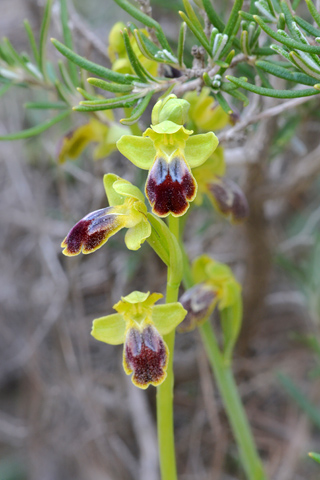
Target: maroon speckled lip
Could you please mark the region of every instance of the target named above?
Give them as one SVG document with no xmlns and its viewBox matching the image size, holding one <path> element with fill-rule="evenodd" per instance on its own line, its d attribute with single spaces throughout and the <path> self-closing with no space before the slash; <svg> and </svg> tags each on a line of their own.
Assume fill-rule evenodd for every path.
<svg viewBox="0 0 320 480">
<path fill-rule="evenodd" d="M 180 332 L 187 332 L 193 330 L 205 320 L 209 313 L 213 304 L 217 299 L 217 292 L 212 288 L 202 283 L 200 283 L 188 290 L 181 296 L 179 300 L 182 305 L 188 312 L 186 316 L 177 329 Z"/>
<path fill-rule="evenodd" d="M 124 348 L 124 363 L 125 371 L 129 374 L 133 371 L 133 381 L 137 386 L 146 388 L 149 384 L 158 385 L 166 378 L 166 368 L 168 357 L 167 348 L 161 336 L 153 326 L 149 325 L 141 332 L 133 327 L 128 333 Z"/>
<path fill-rule="evenodd" d="M 179 216 L 185 213 L 189 206 L 189 201 L 194 199 L 196 191 L 196 182 L 183 158 L 176 157 L 168 163 L 164 158 L 160 157 L 155 160 L 154 164 L 149 173 L 146 186 L 146 193 L 154 212 L 159 216 L 166 216 L 170 213 Z"/>
<path fill-rule="evenodd" d="M 60 246 L 65 247 L 64 254 L 71 256 L 77 255 L 83 251 L 83 253 L 90 253 L 94 251 L 104 244 L 110 236 L 118 231 L 122 226 L 122 224 L 117 216 L 118 215 L 110 215 L 110 207 L 98 210 L 89 214 L 77 223 L 70 231 Z"/>
</svg>

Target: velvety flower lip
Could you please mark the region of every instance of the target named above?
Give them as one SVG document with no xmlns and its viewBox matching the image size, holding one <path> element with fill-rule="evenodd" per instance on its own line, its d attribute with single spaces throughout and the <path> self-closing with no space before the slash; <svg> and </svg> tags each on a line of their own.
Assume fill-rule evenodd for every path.
<svg viewBox="0 0 320 480">
<path fill-rule="evenodd" d="M 187 311 L 187 315 L 177 328 L 178 332 L 188 332 L 196 328 L 198 326 L 202 324 L 211 313 L 215 307 L 218 301 L 217 290 L 210 285 L 204 283 L 200 283 L 189 289 L 179 298 L 180 302 Z"/>
<path fill-rule="evenodd" d="M 197 185 L 189 167 L 182 156 L 174 156 L 169 162 L 162 156 L 156 158 L 147 178 L 146 187 L 146 194 L 152 207 L 153 212 L 159 216 L 164 217 L 171 213 L 175 216 L 180 216 L 189 208 L 189 202 L 195 198 L 197 190 Z"/>
<path fill-rule="evenodd" d="M 237 223 L 241 222 L 248 216 L 249 210 L 247 199 L 239 186 L 231 180 L 225 177 L 221 177 L 217 175 L 213 180 L 207 184 L 208 191 L 209 195 L 217 210 L 223 215 L 231 219 L 232 222 Z"/>
<path fill-rule="evenodd" d="M 127 333 L 123 353 L 123 363 L 124 369 L 127 374 L 133 373 L 132 381 L 138 387 L 145 389 L 151 384 L 156 386 L 163 382 L 166 377 L 166 370 L 168 362 L 168 349 L 161 336 L 153 325 L 149 324 L 141 331 L 136 328 L 130 328 Z"/>
<path fill-rule="evenodd" d="M 81 253 L 88 254 L 98 249 L 107 241 L 110 236 L 114 234 L 124 226 L 124 216 L 115 213 L 115 209 L 112 207 L 108 207 L 90 213 L 78 222 L 70 231 L 61 244 L 61 247 L 64 248 L 63 253 L 68 256 L 74 256 Z"/>
</svg>

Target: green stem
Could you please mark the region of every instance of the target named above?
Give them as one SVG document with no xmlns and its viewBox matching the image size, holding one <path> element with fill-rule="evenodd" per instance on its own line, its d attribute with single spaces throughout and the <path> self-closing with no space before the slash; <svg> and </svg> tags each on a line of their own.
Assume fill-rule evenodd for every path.
<svg viewBox="0 0 320 480">
<path fill-rule="evenodd" d="M 175 335 L 175 331 L 172 332 L 164 337 L 164 338 L 169 350 L 169 361 L 167 369 L 167 378 L 157 389 L 157 416 L 158 438 L 161 476 L 162 480 L 177 480 L 174 440 L 173 402 L 173 385 L 174 381 L 173 368 L 173 355 Z"/>
<path fill-rule="evenodd" d="M 161 476 L 162 480 L 177 480 L 175 453 L 174 438 L 173 398 L 174 375 L 173 370 L 173 357 L 174 351 L 175 331 L 173 331 L 164 337 L 169 350 L 169 360 L 167 370 L 167 375 L 166 379 L 157 389 L 157 422 L 159 450 Z M 179 286 L 176 282 L 172 282 L 174 273 L 169 266 L 168 271 L 166 298 L 166 303 L 176 302 L 178 298 Z M 169 220 L 169 230 L 178 238 L 179 236 L 179 224 L 178 219 L 170 215 Z"/>
<path fill-rule="evenodd" d="M 220 393 L 240 452 L 241 460 L 249 480 L 266 480 L 266 476 L 254 442 L 249 423 L 239 395 L 233 374 L 230 366 L 225 365 L 214 333 L 211 325 L 208 320 L 199 328 L 209 361 L 213 370 Z"/>
<path fill-rule="evenodd" d="M 266 480 L 267 478 L 252 435 L 251 430 L 237 387 L 230 364 L 225 362 L 218 345 L 213 328 L 208 319 L 199 329 L 206 352 L 217 383 L 232 430 L 239 449 L 242 464 L 246 473 L 248 480 Z M 180 244 L 183 256 L 184 278 L 183 282 L 186 288 L 191 288 L 194 284 L 189 261 L 182 242 Z"/>
<path fill-rule="evenodd" d="M 171 232 L 177 239 L 179 241 L 180 220 L 179 217 L 174 217 L 174 216 L 170 214 L 168 217 L 168 226 Z"/>
</svg>

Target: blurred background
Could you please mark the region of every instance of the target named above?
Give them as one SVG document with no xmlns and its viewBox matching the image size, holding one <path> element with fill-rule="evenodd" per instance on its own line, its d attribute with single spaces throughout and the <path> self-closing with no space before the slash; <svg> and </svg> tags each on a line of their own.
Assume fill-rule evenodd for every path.
<svg viewBox="0 0 320 480">
<path fill-rule="evenodd" d="M 165 292 L 166 270 L 146 244 L 137 253 L 126 250 L 121 232 L 93 255 L 67 258 L 61 255 L 60 243 L 75 222 L 89 212 L 107 205 L 102 183 L 102 174 L 112 172 L 143 185 L 144 178 L 138 178 L 134 167 L 116 153 L 104 160 L 93 162 L 91 147 L 76 161 L 57 165 L 57 146 L 62 136 L 73 124 L 66 121 L 42 135 L 25 141 L 1 142 L 0 152 L 0 480 L 158 480 L 155 416 L 155 390 L 152 386 L 144 392 L 134 388 L 122 368 L 122 349 L 97 342 L 90 335 L 92 319 L 112 312 L 112 305 L 133 290 Z M 268 118 L 232 136 L 222 133 L 229 176 L 235 179 L 245 191 L 250 205 L 250 217 L 242 226 L 231 226 L 216 215 L 208 203 L 191 213 L 186 229 L 186 246 L 191 259 L 204 252 L 230 265 L 244 288 L 244 322 L 234 361 L 237 383 L 262 457 L 271 480 L 317 480 L 320 476 L 320 467 L 307 456 L 309 451 L 320 451 L 320 192 L 319 102 L 316 98 L 278 116 Z M 197 331 L 178 335 L 175 359 L 175 424 L 179 479 L 184 480 L 235 480 L 244 478 L 231 432 Z M 111 0 L 69 1 L 77 52 L 107 66 L 106 49 L 109 30 L 116 21 L 129 19 Z M 0 33 L 9 38 L 19 52 L 27 48 L 23 20 L 28 18 L 38 38 L 44 2 L 35 0 L 1 0 Z M 29 127 L 44 119 L 45 112 L 22 109 L 22 103 L 37 99 L 37 90 L 11 89 L 0 101 L 0 134 L 15 132 Z M 155 15 L 171 38 L 176 35 L 180 2 L 152 1 Z M 271 99 L 260 99 L 252 96 L 247 116 L 274 106 Z M 61 39 L 55 3 L 50 35 Z M 49 57 L 58 58 L 53 48 L 49 45 Z M 84 121 L 80 113 L 74 120 L 80 124 Z"/>
</svg>

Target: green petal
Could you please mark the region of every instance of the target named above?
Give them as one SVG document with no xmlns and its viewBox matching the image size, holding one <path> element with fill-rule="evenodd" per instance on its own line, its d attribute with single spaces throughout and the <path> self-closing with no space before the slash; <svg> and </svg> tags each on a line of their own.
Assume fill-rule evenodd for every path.
<svg viewBox="0 0 320 480">
<path fill-rule="evenodd" d="M 242 299 L 240 294 L 238 293 L 237 299 L 228 307 L 220 310 L 220 316 L 222 329 L 223 333 L 224 357 L 229 363 L 231 361 L 232 353 L 241 328 L 242 316 Z"/>
<path fill-rule="evenodd" d="M 236 302 L 239 298 L 240 290 L 240 286 L 237 281 L 233 279 L 226 282 L 224 283 L 222 289 L 223 287 L 223 292 L 222 297 L 219 303 L 219 309 L 221 310 L 227 307 L 229 307 L 236 303 Z"/>
<path fill-rule="evenodd" d="M 222 263 L 212 261 L 212 263 L 208 263 L 208 264 L 206 268 L 207 277 L 211 279 L 216 280 L 219 282 L 223 280 L 232 280 L 234 279 L 233 274 L 231 270 L 227 265 L 221 264 Z"/>
<path fill-rule="evenodd" d="M 129 294 L 129 295 L 122 297 L 121 296 L 122 301 L 133 304 L 140 303 L 146 301 L 150 294 L 150 292 L 146 292 L 134 291 Z"/>
<path fill-rule="evenodd" d="M 120 179 L 120 177 L 114 174 L 109 173 L 111 174 L 106 174 L 103 179 L 105 191 L 107 196 L 108 200 L 110 206 L 122 205 L 125 200 L 125 196 L 121 195 L 114 190 L 113 186 L 116 181 Z"/>
<path fill-rule="evenodd" d="M 161 123 L 166 120 L 171 121 L 177 124 L 182 125 L 186 123 L 188 119 L 188 113 L 190 106 L 189 102 L 183 99 L 171 98 L 163 105 L 159 114 L 157 123 Z"/>
<path fill-rule="evenodd" d="M 153 307 L 152 314 L 152 319 L 155 326 L 161 335 L 165 335 L 169 333 L 176 328 L 178 324 L 182 322 L 185 317 L 187 312 L 178 301 L 174 303 L 172 303 L 161 305 L 157 305 Z"/>
<path fill-rule="evenodd" d="M 132 197 L 144 203 L 145 199 L 144 195 L 143 194 L 138 187 L 137 187 L 133 185 L 129 182 L 123 179 L 118 179 L 113 185 L 113 189 L 121 196 Z"/>
<path fill-rule="evenodd" d="M 117 143 L 117 147 L 121 154 L 128 158 L 131 162 L 139 168 L 147 170 L 151 167 L 155 157 L 156 151 L 154 147 L 153 142 L 150 138 L 128 135 L 123 135 Z"/>
<path fill-rule="evenodd" d="M 142 221 L 133 227 L 128 229 L 125 236 L 125 241 L 126 245 L 129 250 L 138 250 L 143 242 L 151 235 L 151 224 L 147 221 Z"/>
<path fill-rule="evenodd" d="M 93 155 L 95 160 L 98 160 L 107 156 L 111 153 L 116 150 L 116 142 L 120 139 L 122 135 L 128 132 L 128 128 L 120 126 L 112 122 L 110 127 L 103 126 L 107 129 L 105 134 L 101 133 L 101 138 L 97 146 L 94 150 Z"/>
<path fill-rule="evenodd" d="M 91 334 L 94 338 L 98 340 L 109 344 L 116 345 L 122 344 L 124 342 L 125 336 L 126 323 L 121 314 L 114 314 L 98 318 L 93 321 L 93 324 Z"/>
<path fill-rule="evenodd" d="M 154 305 L 159 299 L 163 298 L 163 294 L 159 293 L 152 293 L 145 302 L 145 306 L 148 307 L 152 307 L 152 309 Z"/>
<path fill-rule="evenodd" d="M 218 139 L 213 132 L 209 132 L 205 134 L 194 135 L 189 137 L 186 143 L 185 150 L 185 157 L 187 162 L 192 169 L 201 165 L 205 162 L 218 146 Z"/>
<path fill-rule="evenodd" d="M 152 127 L 151 127 L 153 131 L 159 134 L 172 134 L 176 133 L 181 130 L 188 135 L 190 135 L 194 132 L 192 130 L 188 130 L 183 127 L 182 125 L 178 124 L 175 123 L 169 120 L 166 120 L 156 125 L 152 125 Z"/>
<path fill-rule="evenodd" d="M 115 150 L 116 150 L 115 145 L 110 144 L 106 143 L 99 143 L 95 148 L 93 152 L 93 156 L 94 160 L 99 160 L 106 157 Z"/>
<path fill-rule="evenodd" d="M 214 260 L 210 257 L 209 256 L 204 254 L 200 256 L 195 259 L 192 265 L 192 270 L 193 278 L 195 283 L 201 283 L 207 280 L 208 280 L 208 275 L 207 270 L 208 266 L 209 266 L 214 263 Z"/>
<path fill-rule="evenodd" d="M 153 125 L 159 124 L 161 122 L 159 118 L 159 115 L 161 111 L 164 107 L 167 102 L 172 99 L 176 99 L 177 98 L 176 95 L 172 94 L 171 94 L 163 98 L 161 98 L 157 101 L 152 110 L 151 120 Z"/>
</svg>

